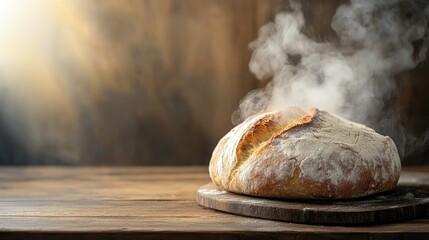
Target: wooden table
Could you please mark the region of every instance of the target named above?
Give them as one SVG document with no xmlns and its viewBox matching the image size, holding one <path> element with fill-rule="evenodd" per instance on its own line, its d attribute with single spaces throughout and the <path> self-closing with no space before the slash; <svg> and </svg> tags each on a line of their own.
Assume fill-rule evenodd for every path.
<svg viewBox="0 0 429 240">
<path fill-rule="evenodd" d="M 392 239 L 429 239 L 429 219 L 412 220 L 400 223 L 375 226 L 362 226 L 352 227 L 307 225 L 273 221 L 237 216 L 203 208 L 195 203 L 195 191 L 203 184 L 209 182 L 207 167 L 1 167 L 0 172 L 0 239 L 153 239 L 220 239 L 266 238 L 273 239 Z M 413 170 L 429 172 L 429 167 L 411 169 Z"/>
</svg>

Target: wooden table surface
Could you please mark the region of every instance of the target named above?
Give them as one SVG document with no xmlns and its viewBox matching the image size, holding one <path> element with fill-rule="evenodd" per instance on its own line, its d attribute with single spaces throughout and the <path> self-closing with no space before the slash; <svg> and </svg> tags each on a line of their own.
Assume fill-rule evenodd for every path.
<svg viewBox="0 0 429 240">
<path fill-rule="evenodd" d="M 429 219 L 421 219 L 386 225 L 345 227 L 341 226 L 323 226 L 288 223 L 237 216 L 200 207 L 195 201 L 195 193 L 200 186 L 209 182 L 207 167 L 1 167 L 0 172 L 0 239 L 154 239 L 233 239 L 254 238 L 271 239 L 393 239 L 429 239 Z M 411 168 L 411 170 L 429 172 L 429 167 Z"/>
</svg>

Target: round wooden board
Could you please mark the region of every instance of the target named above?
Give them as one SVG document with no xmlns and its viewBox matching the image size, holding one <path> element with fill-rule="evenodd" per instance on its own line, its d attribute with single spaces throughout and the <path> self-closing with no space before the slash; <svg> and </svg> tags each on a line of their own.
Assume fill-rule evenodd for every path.
<svg viewBox="0 0 429 240">
<path fill-rule="evenodd" d="M 397 188 L 392 191 L 364 198 L 350 200 L 332 201 L 325 200 L 321 201 L 316 200 L 306 201 L 261 198 L 231 193 L 218 188 L 213 183 L 209 183 L 199 188 L 196 198 L 197 203 L 205 207 L 240 215 L 268 219 L 301 223 L 335 225 L 350 225 L 379 224 L 419 218 L 429 217 L 429 174 L 408 172 L 403 172 Z"/>
</svg>

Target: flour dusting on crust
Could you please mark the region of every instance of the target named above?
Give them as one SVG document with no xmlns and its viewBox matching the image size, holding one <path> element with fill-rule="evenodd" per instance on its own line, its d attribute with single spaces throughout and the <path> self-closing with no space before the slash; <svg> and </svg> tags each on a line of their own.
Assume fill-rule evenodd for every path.
<svg viewBox="0 0 429 240">
<path fill-rule="evenodd" d="M 363 196 L 392 189 L 396 184 L 400 176 L 401 165 L 395 144 L 389 137 L 380 135 L 373 130 L 363 125 L 351 122 L 323 111 L 314 108 L 309 111 L 298 111 L 298 115 L 290 112 L 272 112 L 254 116 L 231 130 L 219 143 L 214 152 L 210 165 L 210 174 L 215 184 L 229 191 L 259 196 L 295 198 L 346 198 Z M 257 147 L 251 144 L 259 141 L 263 132 L 277 131 L 270 138 L 262 137 L 263 141 Z M 283 127 L 260 124 L 272 119 L 278 122 L 281 117 L 285 118 L 280 121 Z M 255 148 L 248 151 L 249 146 Z M 244 154 L 241 148 L 246 149 Z"/>
<path fill-rule="evenodd" d="M 347 181 L 352 184 L 359 183 L 359 172 L 363 169 L 369 169 L 373 174 L 374 181 L 386 181 L 396 169 L 400 170 L 400 162 L 395 145 L 389 137 L 378 134 L 373 130 L 362 125 L 349 122 L 340 119 L 323 111 L 320 110 L 313 123 L 309 127 L 304 130 L 287 132 L 276 140 L 273 144 L 274 151 L 282 151 L 282 154 L 290 158 L 299 160 L 300 177 L 306 178 L 319 182 L 329 181 L 332 185 L 337 185 Z M 392 163 L 386 165 L 381 161 L 388 161 Z"/>
</svg>

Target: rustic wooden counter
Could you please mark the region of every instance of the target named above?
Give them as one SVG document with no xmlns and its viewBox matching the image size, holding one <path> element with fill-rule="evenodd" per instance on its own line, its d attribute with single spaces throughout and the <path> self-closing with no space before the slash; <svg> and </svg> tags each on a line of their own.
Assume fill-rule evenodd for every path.
<svg viewBox="0 0 429 240">
<path fill-rule="evenodd" d="M 220 239 L 266 238 L 273 239 L 399 239 L 429 239 L 429 219 L 421 219 L 386 225 L 349 227 L 307 225 L 273 221 L 237 216 L 203 208 L 197 205 L 194 199 L 197 188 L 210 181 L 206 167 L 1 167 L 0 172 L 0 239 L 153 239 Z M 429 166 L 410 170 L 429 172 Z"/>
</svg>

